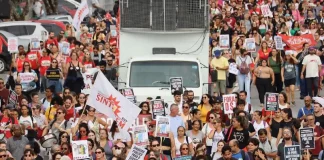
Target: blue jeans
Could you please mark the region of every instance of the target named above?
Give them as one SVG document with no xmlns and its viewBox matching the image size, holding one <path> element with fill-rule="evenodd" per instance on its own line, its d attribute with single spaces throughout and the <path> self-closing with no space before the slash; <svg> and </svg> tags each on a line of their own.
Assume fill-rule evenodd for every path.
<svg viewBox="0 0 324 160">
<path fill-rule="evenodd" d="M 303 97 L 307 96 L 308 95 L 307 92 L 307 86 L 305 78 L 304 79 L 300 79 L 300 96 Z"/>
<path fill-rule="evenodd" d="M 251 102 L 250 93 L 250 83 L 251 85 L 250 81 L 251 79 L 249 75 L 248 74 L 244 75 L 246 74 L 240 74 L 240 72 L 237 76 L 239 86 L 239 90 L 242 91 L 245 89 L 245 90 L 247 93 L 246 102 L 249 103 Z"/>
<path fill-rule="evenodd" d="M 55 86 L 55 93 L 58 94 L 56 93 L 61 93 L 63 89 L 62 84 L 60 80 L 48 80 L 47 83 L 47 87 L 54 86 Z"/>
</svg>

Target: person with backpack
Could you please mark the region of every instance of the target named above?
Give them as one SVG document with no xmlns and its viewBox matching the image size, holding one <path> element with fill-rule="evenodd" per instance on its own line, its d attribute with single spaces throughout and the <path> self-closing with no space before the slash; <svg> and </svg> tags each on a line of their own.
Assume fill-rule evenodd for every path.
<svg viewBox="0 0 324 160">
<path fill-rule="evenodd" d="M 225 134 L 223 128 L 222 120 L 218 118 L 217 118 L 213 120 L 214 129 L 213 130 L 209 132 L 208 137 L 208 138 L 212 140 L 211 156 L 212 155 L 214 155 L 218 148 L 218 144 L 219 142 L 224 140 L 225 138 Z"/>
<path fill-rule="evenodd" d="M 246 49 L 241 49 L 240 51 L 241 55 L 236 57 L 237 69 L 238 67 L 239 72 L 237 76 L 239 86 L 239 90 L 241 91 L 244 90 L 247 92 L 247 96 L 246 101 L 249 103 L 251 103 L 250 90 L 250 83 L 251 79 L 250 68 L 250 64 L 252 64 L 252 59 L 248 54 L 248 53 Z"/>
<path fill-rule="evenodd" d="M 266 129 L 262 129 L 258 130 L 258 138 L 260 143 L 259 144 L 259 148 L 262 148 L 265 152 L 266 156 L 267 154 L 268 160 L 272 160 L 276 158 L 277 154 L 277 149 L 276 142 L 274 138 L 269 139 L 268 137 L 268 133 Z"/>
</svg>

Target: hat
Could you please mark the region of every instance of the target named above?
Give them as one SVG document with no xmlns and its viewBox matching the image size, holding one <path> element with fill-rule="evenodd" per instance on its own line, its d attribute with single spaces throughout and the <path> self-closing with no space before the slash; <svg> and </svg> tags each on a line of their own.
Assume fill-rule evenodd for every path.
<svg viewBox="0 0 324 160">
<path fill-rule="evenodd" d="M 9 103 L 5 108 L 6 109 L 11 109 L 9 110 L 14 109 L 15 109 L 15 105 Z"/>
<path fill-rule="evenodd" d="M 218 97 L 217 97 L 214 102 L 217 103 L 222 103 L 222 100 Z"/>
<path fill-rule="evenodd" d="M 219 50 L 215 50 L 214 53 L 215 56 L 218 57 L 221 55 L 221 51 Z"/>
<path fill-rule="evenodd" d="M 156 125 L 156 120 L 154 120 L 150 122 L 149 125 Z"/>
</svg>

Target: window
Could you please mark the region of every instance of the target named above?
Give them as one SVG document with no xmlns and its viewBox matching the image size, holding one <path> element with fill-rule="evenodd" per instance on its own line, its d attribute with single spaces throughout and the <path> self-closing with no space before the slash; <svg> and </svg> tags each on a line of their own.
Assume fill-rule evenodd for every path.
<svg viewBox="0 0 324 160">
<path fill-rule="evenodd" d="M 14 25 L 12 26 L 8 26 L 7 28 L 7 32 L 11 33 L 12 34 L 17 36 L 21 36 L 28 35 L 26 30 L 24 26 L 20 25 L 22 26 L 18 25 Z"/>
<path fill-rule="evenodd" d="M 199 71 L 198 65 L 196 62 L 176 61 L 141 61 L 137 62 L 133 62 L 131 65 L 130 74 L 130 87 L 170 87 L 169 81 L 170 77 L 182 77 L 183 79 L 184 87 L 188 88 L 197 88 L 200 86 Z"/>
<path fill-rule="evenodd" d="M 36 28 L 36 26 L 34 25 L 27 25 L 25 26 L 27 31 L 28 35 L 32 35 L 34 32 Z"/>
<path fill-rule="evenodd" d="M 62 29 L 58 26 L 54 24 L 42 24 L 43 27 L 49 32 L 54 32 L 55 36 L 59 35 L 59 34 Z"/>
</svg>

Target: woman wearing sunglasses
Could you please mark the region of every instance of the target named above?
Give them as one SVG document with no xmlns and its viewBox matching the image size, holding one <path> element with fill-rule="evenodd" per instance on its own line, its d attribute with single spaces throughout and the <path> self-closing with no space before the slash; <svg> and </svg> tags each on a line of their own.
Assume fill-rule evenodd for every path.
<svg viewBox="0 0 324 160">
<path fill-rule="evenodd" d="M 98 147 L 95 151 L 95 156 L 96 158 L 94 159 L 99 160 L 107 160 L 107 159 L 105 155 L 105 151 L 102 147 Z"/>
<path fill-rule="evenodd" d="M 35 71 L 31 68 L 31 64 L 29 62 L 25 61 L 23 64 L 23 68 L 22 71 L 17 74 L 17 83 L 20 83 L 22 86 L 22 90 L 24 95 L 28 96 L 32 93 L 36 91 L 37 87 L 36 86 L 36 82 L 38 81 L 38 77 Z"/>
<path fill-rule="evenodd" d="M 47 87 L 54 86 L 55 86 L 55 94 L 61 94 L 62 92 L 62 84 L 60 80 L 62 80 L 63 76 L 63 72 L 62 71 L 59 67 L 58 65 L 58 61 L 55 59 L 53 59 L 49 67 L 46 71 L 44 75 L 47 79 Z"/>
<path fill-rule="evenodd" d="M 59 137 L 59 133 L 61 132 L 65 132 L 70 133 L 71 131 L 71 122 L 65 120 L 64 116 L 66 115 L 66 111 L 65 108 L 61 107 L 59 107 L 56 109 L 56 113 L 53 120 L 48 124 L 50 125 L 46 127 L 43 132 L 43 136 L 44 136 L 49 133 L 52 133 L 57 137 Z M 51 132 L 50 131 L 51 129 Z"/>
<path fill-rule="evenodd" d="M 180 150 L 180 155 L 183 156 L 190 156 L 191 155 L 189 149 L 190 151 L 190 147 L 187 143 L 183 143 L 182 145 L 181 143 Z"/>
</svg>

